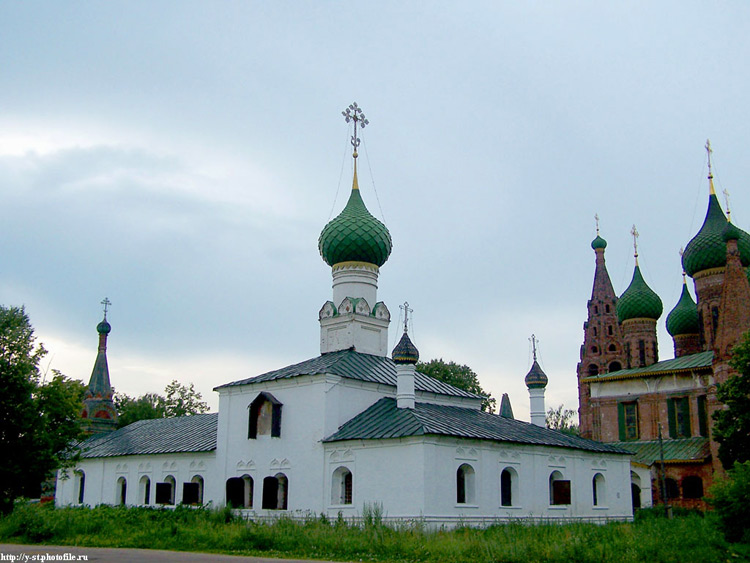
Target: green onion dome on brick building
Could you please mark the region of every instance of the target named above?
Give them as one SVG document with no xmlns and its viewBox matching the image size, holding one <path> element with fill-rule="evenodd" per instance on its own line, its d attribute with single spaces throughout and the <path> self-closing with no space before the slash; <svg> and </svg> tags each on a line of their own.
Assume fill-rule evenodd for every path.
<svg viewBox="0 0 750 563">
<path fill-rule="evenodd" d="M 356 160 L 355 165 L 352 190 L 348 201 L 342 212 L 324 227 L 319 238 L 319 251 L 324 261 L 331 266 L 347 262 L 355 262 L 371 264 L 380 267 L 387 261 L 392 249 L 392 240 L 389 232 L 385 225 L 369 213 L 361 196 L 358 184 L 356 165 Z"/>
<path fill-rule="evenodd" d="M 682 257 L 682 262 L 685 272 L 692 277 L 699 272 L 715 268 L 723 268 L 726 264 L 726 244 L 723 238 L 723 233 L 727 223 L 727 218 L 722 209 L 715 193 L 711 176 L 709 176 L 711 192 L 709 198 L 709 204 L 705 219 L 700 230 L 688 243 Z M 747 267 L 750 263 L 750 235 L 738 228 L 738 245 L 742 266 Z"/>
<path fill-rule="evenodd" d="M 700 334 L 700 325 L 697 305 L 690 294 L 685 281 L 684 280 L 681 297 L 678 302 L 667 317 L 666 326 L 668 333 L 672 336 L 695 334 Z"/>
<path fill-rule="evenodd" d="M 619 322 L 621 323 L 627 320 L 638 318 L 645 318 L 657 320 L 661 315 L 663 311 L 663 305 L 661 300 L 657 294 L 648 286 L 643 278 L 636 257 L 636 264 L 632 280 L 628 287 L 618 300 L 616 308 Z"/>
</svg>

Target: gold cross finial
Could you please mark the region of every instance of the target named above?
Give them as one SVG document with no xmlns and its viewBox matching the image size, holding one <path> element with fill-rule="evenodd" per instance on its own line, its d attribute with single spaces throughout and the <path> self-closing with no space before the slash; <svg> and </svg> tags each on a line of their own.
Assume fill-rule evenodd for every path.
<svg viewBox="0 0 750 563">
<path fill-rule="evenodd" d="M 354 133 L 351 139 L 351 143 L 353 147 L 353 157 L 355 160 L 358 156 L 357 149 L 360 143 L 360 139 L 357 136 L 357 130 L 358 124 L 362 130 L 369 124 L 369 120 L 365 116 L 361 109 L 356 102 L 352 102 L 342 113 L 347 124 L 352 120 L 354 123 Z"/>
<path fill-rule="evenodd" d="M 530 340 L 532 344 L 533 360 L 537 362 L 537 351 L 536 347 L 538 340 L 533 333 L 529 339 Z"/>
<path fill-rule="evenodd" d="M 708 176 L 710 191 L 710 195 L 715 195 L 715 191 L 713 183 L 713 179 L 711 157 L 713 151 L 710 144 L 710 140 L 707 139 L 705 147 L 707 152 L 708 166 Z"/>
<path fill-rule="evenodd" d="M 594 219 L 595 217 L 596 229 L 596 233 L 598 237 L 599 235 L 599 218 L 598 214 L 595 214 Z"/>
<path fill-rule="evenodd" d="M 638 265 L 638 253 L 637 240 L 639 236 L 639 234 L 635 226 L 634 223 L 630 232 L 633 237 L 635 262 L 636 266 Z"/>
<path fill-rule="evenodd" d="M 730 223 L 731 221 L 731 212 L 730 208 L 729 199 L 730 194 L 728 190 L 724 188 L 723 192 L 722 192 L 725 198 L 725 204 L 727 211 L 727 218 Z"/>
<path fill-rule="evenodd" d="M 111 304 L 111 302 L 106 296 L 102 302 L 101 300 L 101 304 L 104 305 L 104 319 L 106 322 L 108 309 Z"/>
<path fill-rule="evenodd" d="M 681 247 L 678 252 L 680 256 L 681 260 L 682 259 L 684 252 L 684 247 Z M 684 269 L 684 267 L 682 272 L 683 280 L 684 285 L 686 282 L 686 273 Z"/>
<path fill-rule="evenodd" d="M 403 303 L 405 304 L 399 306 L 404 312 L 404 333 L 408 333 L 408 317 L 410 312 L 413 312 L 413 309 L 410 308 L 408 302 Z"/>
</svg>

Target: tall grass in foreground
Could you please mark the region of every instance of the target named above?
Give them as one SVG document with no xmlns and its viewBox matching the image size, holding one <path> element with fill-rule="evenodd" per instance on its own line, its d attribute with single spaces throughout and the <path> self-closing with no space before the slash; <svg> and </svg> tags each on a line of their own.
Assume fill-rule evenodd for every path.
<svg viewBox="0 0 750 563">
<path fill-rule="evenodd" d="M 648 562 L 725 561 L 736 558 L 709 517 L 691 513 L 669 521 L 648 512 L 634 523 L 525 525 L 521 522 L 481 529 L 466 528 L 432 531 L 426 530 L 418 523 L 394 528 L 383 524 L 375 517 L 360 527 L 321 517 L 299 521 L 283 518 L 273 523 L 257 523 L 236 518 L 229 510 L 193 509 L 178 507 L 174 510 L 101 506 L 94 508 L 55 508 L 51 506 L 19 505 L 13 513 L 0 520 L 0 542 L 41 543 L 98 547 L 127 547 L 305 558 L 322 558 L 340 561 L 447 562 L 459 563 L 552 561 Z"/>
</svg>

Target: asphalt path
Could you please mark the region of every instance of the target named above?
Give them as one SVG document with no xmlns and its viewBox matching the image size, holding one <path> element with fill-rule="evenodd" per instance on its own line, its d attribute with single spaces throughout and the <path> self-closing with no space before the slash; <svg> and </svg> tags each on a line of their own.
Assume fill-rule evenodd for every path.
<svg viewBox="0 0 750 563">
<path fill-rule="evenodd" d="M 68 546 L 29 545 L 13 544 L 0 544 L 0 562 L 6 561 L 27 562 L 77 561 L 92 561 L 112 563 L 183 563 L 282 563 L 334 563 L 317 560 L 284 559 L 187 552 L 180 552 L 157 550 L 113 548 L 95 548 Z"/>
</svg>

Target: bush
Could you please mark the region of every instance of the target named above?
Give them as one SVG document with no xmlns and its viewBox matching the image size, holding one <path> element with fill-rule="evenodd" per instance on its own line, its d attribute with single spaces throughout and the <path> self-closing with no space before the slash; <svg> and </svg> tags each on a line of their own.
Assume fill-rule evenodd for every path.
<svg viewBox="0 0 750 563">
<path fill-rule="evenodd" d="M 739 542 L 750 543 L 750 504 L 750 461 L 742 463 L 736 462 L 728 472 L 728 478 L 717 480 L 710 489 L 709 501 L 716 510 L 719 526 L 727 541 L 735 543 Z"/>
</svg>

